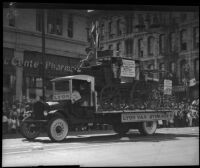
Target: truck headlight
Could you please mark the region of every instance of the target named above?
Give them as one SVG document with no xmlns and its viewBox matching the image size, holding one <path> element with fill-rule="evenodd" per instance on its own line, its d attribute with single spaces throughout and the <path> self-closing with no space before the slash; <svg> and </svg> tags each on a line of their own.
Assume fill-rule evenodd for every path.
<svg viewBox="0 0 200 168">
<path fill-rule="evenodd" d="M 48 114 L 48 112 L 46 110 L 43 112 L 44 116 L 47 116 Z"/>
</svg>

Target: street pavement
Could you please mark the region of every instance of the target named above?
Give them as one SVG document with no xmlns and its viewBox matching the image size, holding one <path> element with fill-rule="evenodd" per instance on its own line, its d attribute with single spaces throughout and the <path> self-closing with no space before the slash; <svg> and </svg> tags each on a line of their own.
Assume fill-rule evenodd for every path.
<svg viewBox="0 0 200 168">
<path fill-rule="evenodd" d="M 122 137 L 119 136 L 111 130 L 106 131 L 71 132 L 64 142 L 60 143 L 54 143 L 44 134 L 31 142 L 21 137 L 14 138 L 8 137 L 3 139 L 2 165 L 4 167 L 30 166 L 49 165 L 80 165 L 81 167 L 96 166 L 94 167 L 103 166 L 167 166 L 176 165 L 199 165 L 199 127 L 187 127 L 183 128 L 161 128 L 157 130 L 155 135 L 145 136 L 140 135 L 137 130 L 130 130 L 128 134 Z"/>
</svg>

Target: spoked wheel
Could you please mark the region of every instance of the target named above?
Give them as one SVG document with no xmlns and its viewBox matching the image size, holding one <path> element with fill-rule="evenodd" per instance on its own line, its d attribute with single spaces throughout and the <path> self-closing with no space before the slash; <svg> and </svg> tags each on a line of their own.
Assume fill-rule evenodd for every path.
<svg viewBox="0 0 200 168">
<path fill-rule="evenodd" d="M 146 122 L 142 122 L 139 128 L 139 132 L 144 135 L 150 135 L 154 134 L 157 128 L 157 122 L 155 121 L 144 121 Z"/>
<path fill-rule="evenodd" d="M 113 125 L 113 130 L 120 135 L 124 135 L 129 131 L 129 127 L 127 125 L 121 124 L 117 123 L 119 124 L 113 124 L 112 127 Z"/>
<path fill-rule="evenodd" d="M 32 140 L 39 136 L 40 132 L 40 126 L 37 124 L 33 122 L 30 122 L 34 120 L 29 117 L 28 118 L 24 119 L 21 124 L 20 129 L 20 131 L 23 137 L 29 140 Z"/>
<path fill-rule="evenodd" d="M 66 137 L 68 133 L 69 129 L 67 121 L 64 118 L 60 117 L 55 117 L 51 119 L 48 124 L 48 135 L 51 140 L 55 142 L 58 142 L 63 141 Z"/>
<path fill-rule="evenodd" d="M 120 89 L 113 85 L 107 85 L 109 86 L 105 86 L 102 90 L 100 94 L 100 103 L 103 109 L 106 110 L 110 110 L 119 109 L 120 107 L 121 100 L 121 96 Z"/>
</svg>

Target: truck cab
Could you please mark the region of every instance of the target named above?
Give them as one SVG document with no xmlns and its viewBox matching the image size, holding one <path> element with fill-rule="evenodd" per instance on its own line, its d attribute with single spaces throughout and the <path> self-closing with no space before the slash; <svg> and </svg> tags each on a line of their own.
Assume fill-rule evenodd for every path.
<svg viewBox="0 0 200 168">
<path fill-rule="evenodd" d="M 94 87 L 94 77 L 87 75 L 72 75 L 74 76 L 69 76 L 54 78 L 56 79 L 51 80 L 53 88 L 53 92 L 52 99 L 45 102 L 40 101 L 33 104 L 33 109 L 32 116 L 25 120 L 31 122 L 24 122 L 21 131 L 26 138 L 33 139 L 38 136 L 38 132 L 40 132 L 39 127 L 46 127 L 48 135 L 52 141 L 60 141 L 64 139 L 67 135 L 69 131 L 69 128 L 71 128 L 75 125 L 86 124 L 92 122 L 94 122 L 95 118 L 95 113 L 97 109 L 97 100 L 96 93 Z M 31 129 L 26 127 L 36 127 Z"/>
</svg>

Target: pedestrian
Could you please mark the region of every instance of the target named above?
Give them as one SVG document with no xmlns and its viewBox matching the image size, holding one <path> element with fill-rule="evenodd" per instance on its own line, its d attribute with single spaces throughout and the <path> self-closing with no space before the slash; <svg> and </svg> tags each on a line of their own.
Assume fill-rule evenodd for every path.
<svg viewBox="0 0 200 168">
<path fill-rule="evenodd" d="M 8 118 L 6 114 L 4 112 L 3 117 L 3 134 L 9 133 L 8 132 Z"/>
<path fill-rule="evenodd" d="M 178 116 L 179 108 L 178 110 L 178 105 L 177 103 L 174 107 L 174 127 L 177 127 L 178 125 Z"/>
<path fill-rule="evenodd" d="M 11 133 L 16 133 L 17 129 L 17 122 L 15 117 L 13 116 L 12 115 L 10 123 L 11 131 L 10 129 Z"/>
</svg>

